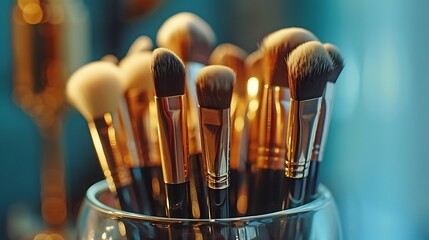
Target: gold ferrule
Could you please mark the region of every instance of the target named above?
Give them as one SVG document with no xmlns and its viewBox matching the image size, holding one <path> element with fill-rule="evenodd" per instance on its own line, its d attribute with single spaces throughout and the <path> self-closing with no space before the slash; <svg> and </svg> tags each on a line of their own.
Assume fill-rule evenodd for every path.
<svg viewBox="0 0 429 240">
<path fill-rule="evenodd" d="M 220 110 L 204 108 L 200 107 L 201 125 L 201 135 L 203 150 L 203 154 L 202 154 L 207 185 L 210 189 L 223 189 L 229 187 L 230 184 L 229 179 L 229 175 L 230 161 L 229 157 L 230 139 L 230 109 Z"/>
<path fill-rule="evenodd" d="M 151 165 L 159 165 L 159 150 L 157 128 L 156 108 L 151 110 L 151 106 L 154 105 L 154 99 L 152 94 L 136 89 L 132 89 L 127 91 L 126 95 L 128 108 L 130 115 L 132 130 L 138 150 L 138 158 L 133 163 L 133 167 L 141 167 Z"/>
<path fill-rule="evenodd" d="M 131 183 L 131 179 L 129 173 L 124 164 L 119 149 L 116 132 L 117 128 L 118 127 L 113 124 L 118 121 L 114 119 L 118 117 L 115 114 L 105 113 L 104 116 L 100 117 L 88 122 L 89 128 L 95 148 L 101 167 L 111 192 L 116 193 L 116 189 L 122 187 L 127 186 Z"/>
<path fill-rule="evenodd" d="M 259 136 L 258 146 L 257 167 L 261 168 L 279 170 L 284 168 L 284 164 L 286 153 L 286 137 L 290 100 L 290 94 L 289 89 L 276 86 L 265 85 L 264 88 L 263 98 L 261 104 Z"/>
<path fill-rule="evenodd" d="M 287 128 L 287 157 L 285 163 L 285 176 L 291 178 L 302 178 L 308 175 L 309 160 L 314 141 L 319 115 L 322 97 L 303 101 L 299 101 L 292 99 L 290 101 L 290 110 Z"/>
<path fill-rule="evenodd" d="M 198 102 L 196 90 L 196 76 L 198 73 L 204 66 L 203 64 L 195 62 L 186 62 L 186 92 L 187 110 L 186 115 L 187 113 L 187 121 L 189 141 L 189 155 L 197 154 L 201 153 L 201 148 L 200 127 L 199 123 Z"/>
<path fill-rule="evenodd" d="M 178 95 L 180 96 L 164 97 L 161 98 L 155 97 L 158 113 L 158 134 L 160 141 L 160 148 L 162 168 L 165 183 L 172 184 L 177 184 L 186 182 L 189 180 L 188 159 L 188 148 L 185 105 L 185 95 Z"/>
<path fill-rule="evenodd" d="M 133 131 L 132 123 L 130 117 L 128 105 L 124 96 L 120 101 L 119 109 L 118 114 L 119 112 L 119 130 L 118 139 L 120 151 L 124 162 L 129 167 L 138 165 L 139 160 L 140 158 L 139 149 L 136 144 Z"/>
</svg>

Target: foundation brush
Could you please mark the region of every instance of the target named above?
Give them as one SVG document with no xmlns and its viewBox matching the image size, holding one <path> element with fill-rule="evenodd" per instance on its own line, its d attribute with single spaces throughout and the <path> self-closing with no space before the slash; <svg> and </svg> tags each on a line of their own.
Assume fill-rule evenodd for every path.
<svg viewBox="0 0 429 240">
<path fill-rule="evenodd" d="M 302 205 L 304 200 L 304 191 L 310 163 L 310 157 L 315 137 L 317 124 L 318 123 L 323 92 L 326 86 L 329 75 L 332 71 L 334 66 L 333 62 L 329 54 L 319 42 L 315 41 L 311 41 L 303 44 L 296 48 L 290 55 L 287 61 L 288 78 L 291 96 L 289 115 L 287 125 L 287 156 L 285 162 L 285 191 L 283 202 L 283 209 L 288 209 Z"/>
<path fill-rule="evenodd" d="M 124 77 L 124 95 L 131 125 L 131 134 L 137 146 L 137 156 L 128 158 L 126 162 L 134 179 L 141 179 L 139 182 L 140 185 L 139 190 L 142 199 L 149 199 L 150 203 L 148 206 L 152 206 L 152 212 L 157 216 L 165 215 L 165 194 L 163 186 L 163 182 L 157 130 L 158 122 L 154 97 L 155 93 L 151 70 L 152 51 L 140 51 L 125 57 L 119 64 Z"/>
<path fill-rule="evenodd" d="M 120 71 L 115 64 L 107 62 L 94 62 L 86 65 L 77 70 L 70 78 L 67 84 L 66 92 L 69 103 L 73 106 L 86 118 L 98 158 L 110 190 L 114 196 L 116 207 L 123 210 L 131 212 L 140 212 L 140 208 L 137 202 L 135 193 L 131 185 L 132 183 L 130 175 L 124 164 L 118 145 L 118 138 L 117 134 L 118 126 L 118 119 L 117 112 L 122 95 L 122 88 L 121 84 L 122 76 Z"/>
<path fill-rule="evenodd" d="M 216 65 L 212 65 L 202 69 L 197 76 L 196 84 L 201 120 L 200 119 L 204 169 L 206 182 L 208 189 L 209 218 L 217 218 L 228 218 L 230 214 L 229 209 L 230 161 L 230 106 L 235 79 L 235 73 L 228 67 Z"/>
<path fill-rule="evenodd" d="M 285 178 L 284 171 L 284 165 L 286 154 L 286 137 L 290 100 L 290 96 L 288 80 L 288 69 L 286 68 L 285 61 L 292 50 L 301 44 L 308 41 L 318 40 L 311 32 L 301 28 L 287 28 L 276 31 L 267 36 L 263 41 L 261 45 L 261 50 L 263 55 L 264 77 L 265 82 L 263 92 L 260 111 L 260 118 L 257 159 L 253 193 L 250 200 L 250 214 L 259 214 L 277 211 L 281 209 L 283 196 L 282 191 Z M 262 192 L 266 194 L 259 194 Z"/>
<path fill-rule="evenodd" d="M 231 142 L 230 159 L 231 171 L 230 175 L 231 179 L 230 194 L 230 208 L 232 216 L 243 215 L 247 212 L 247 208 L 248 204 L 247 199 L 247 188 L 245 176 L 245 163 L 247 156 L 247 145 L 245 141 L 247 135 L 246 126 L 246 114 L 247 100 L 245 66 L 245 61 L 247 54 L 244 50 L 234 44 L 224 43 L 216 47 L 213 51 L 210 57 L 210 64 L 223 65 L 232 69 L 236 75 L 236 80 L 231 101 Z"/>
<path fill-rule="evenodd" d="M 305 198 L 306 203 L 315 199 L 317 194 L 319 169 L 321 164 L 326 146 L 328 133 L 332 112 L 334 94 L 336 81 L 344 67 L 344 62 L 339 49 L 332 44 L 327 43 L 323 45 L 331 57 L 334 65 L 332 70 L 328 77 L 328 81 L 324 91 L 323 96 L 318 124 L 310 161 L 309 173 L 307 179 Z"/>
<path fill-rule="evenodd" d="M 208 214 L 205 208 L 205 192 L 200 190 L 205 188 L 203 185 L 201 151 L 201 144 L 199 124 L 199 119 L 195 80 L 196 75 L 208 62 L 210 54 L 215 42 L 215 35 L 211 27 L 202 19 L 194 14 L 187 12 L 183 12 L 175 15 L 166 20 L 160 28 L 157 34 L 157 42 L 159 47 L 168 48 L 179 56 L 184 62 L 186 69 L 186 77 L 185 86 L 187 110 L 187 124 L 189 140 L 189 151 L 191 179 L 191 195 L 193 207 L 192 208 L 194 218 L 207 218 Z"/>
<path fill-rule="evenodd" d="M 158 123 L 158 133 L 160 144 L 160 148 L 162 168 L 166 192 L 166 199 L 167 203 L 166 210 L 167 217 L 186 218 L 192 218 L 189 184 L 188 151 L 188 143 L 186 123 L 185 82 L 185 69 L 183 63 L 174 53 L 167 49 L 163 48 L 158 48 L 153 52 L 151 69 L 155 88 Z"/>
</svg>

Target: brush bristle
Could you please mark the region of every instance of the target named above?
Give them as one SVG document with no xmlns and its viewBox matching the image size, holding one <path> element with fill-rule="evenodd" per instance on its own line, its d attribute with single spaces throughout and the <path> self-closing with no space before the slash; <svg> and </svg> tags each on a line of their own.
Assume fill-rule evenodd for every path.
<svg viewBox="0 0 429 240">
<path fill-rule="evenodd" d="M 155 87 L 156 97 L 167 97 L 180 95 L 184 95 L 185 77 L 185 68 L 183 63 L 178 56 L 171 51 L 167 49 L 163 48 L 159 48 L 153 51 L 152 60 L 151 70 Z"/>
<path fill-rule="evenodd" d="M 104 56 L 99 60 L 112 63 L 116 65 L 116 63 L 117 65 L 119 61 L 117 57 L 111 54 L 108 54 Z"/>
<path fill-rule="evenodd" d="M 331 57 L 333 61 L 334 65 L 334 70 L 333 70 L 328 78 L 328 81 L 333 83 L 335 84 L 338 78 L 344 67 L 344 61 L 342 57 L 341 53 L 338 48 L 334 45 L 329 43 L 326 43 L 322 45 L 324 46 L 324 47 L 327 51 Z"/>
<path fill-rule="evenodd" d="M 153 48 L 153 44 L 151 39 L 147 36 L 141 35 L 143 36 L 138 37 L 131 45 L 127 53 L 127 55 L 129 55 L 140 52 L 145 51 L 151 51 Z"/>
<path fill-rule="evenodd" d="M 85 65 L 76 71 L 68 80 L 66 88 L 66 93 L 69 103 L 75 107 L 88 121 L 101 117 L 106 113 L 111 113 L 116 111 L 123 93 L 121 84 L 122 78 L 121 72 L 117 66 L 109 62 L 97 61 Z"/>
<path fill-rule="evenodd" d="M 263 80 L 263 64 L 262 60 L 263 60 L 262 56 L 261 51 L 258 50 L 248 55 L 248 56 L 245 61 L 246 71 L 247 78 L 254 77 L 256 77 L 261 83 Z"/>
<path fill-rule="evenodd" d="M 322 44 L 316 41 L 311 41 L 303 44 L 296 48 L 290 55 L 287 62 L 288 74 L 291 97 L 296 100 L 306 100 L 321 97 L 326 86 L 327 79 L 334 66 L 331 57 Z"/>
<path fill-rule="evenodd" d="M 287 75 L 288 77 L 287 69 L 284 63 L 287 61 L 288 56 L 295 48 L 303 43 L 310 41 L 318 41 L 317 37 L 314 34 L 307 30 L 302 28 L 286 28 L 274 32 L 267 36 L 263 41 L 261 46 L 261 50 L 263 54 L 264 61 L 263 65 L 265 70 L 264 78 L 267 83 L 271 85 L 284 87 L 288 87 L 288 82 Z"/>
<path fill-rule="evenodd" d="M 235 74 L 233 70 L 227 67 L 218 65 L 211 65 L 201 69 L 196 78 L 196 85 L 198 101 L 200 106 L 205 108 L 216 109 L 226 109 L 230 107 L 231 100 L 234 87 L 235 79 Z"/>
<path fill-rule="evenodd" d="M 153 92 L 154 90 L 151 69 L 152 51 L 144 51 L 142 52 L 138 52 L 127 56 L 118 64 L 124 76 L 123 82 L 125 90 L 136 89 L 149 92 Z"/>
<path fill-rule="evenodd" d="M 207 22 L 194 14 L 187 12 L 183 12 L 175 15 L 166 20 L 160 28 L 157 34 L 157 42 L 158 46 L 170 49 L 178 55 L 184 62 L 197 62 L 207 64 L 210 52 L 215 42 L 215 36 L 214 32 Z"/>
<path fill-rule="evenodd" d="M 223 43 L 225 44 L 221 44 L 215 48 L 210 57 L 210 61 L 209 61 L 211 65 L 223 65 L 228 67 L 235 71 L 236 75 L 236 82 L 234 91 L 241 95 L 246 94 L 246 80 L 245 63 L 247 52 L 237 46 L 233 44 L 227 43 Z"/>
</svg>

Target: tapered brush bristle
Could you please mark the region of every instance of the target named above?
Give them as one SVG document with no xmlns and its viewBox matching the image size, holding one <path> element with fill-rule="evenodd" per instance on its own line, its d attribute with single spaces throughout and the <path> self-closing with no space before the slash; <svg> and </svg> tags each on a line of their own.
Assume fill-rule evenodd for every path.
<svg viewBox="0 0 429 240">
<path fill-rule="evenodd" d="M 288 76 L 287 69 L 285 63 L 287 59 L 290 52 L 303 43 L 310 41 L 316 41 L 318 40 L 316 36 L 308 30 L 301 28 L 285 28 L 272 33 L 265 38 L 264 39 L 261 46 L 261 50 L 264 58 L 263 62 L 265 71 L 264 78 L 265 82 L 271 85 L 284 87 L 288 87 Z"/>
<path fill-rule="evenodd" d="M 75 107 L 88 121 L 102 116 L 106 113 L 111 113 L 116 111 L 123 93 L 123 89 L 121 84 L 122 78 L 122 74 L 117 66 L 109 62 L 97 61 L 85 65 L 76 71 L 68 80 L 66 88 L 66 93 L 69 103 Z"/>
<path fill-rule="evenodd" d="M 245 63 L 247 52 L 237 46 L 233 44 L 228 43 L 224 43 L 216 47 L 211 54 L 209 62 L 213 65 L 223 65 L 228 67 L 232 69 L 236 74 L 236 78 L 235 91 L 241 95 L 246 93 L 246 83 L 247 81 L 245 67 Z"/>
<path fill-rule="evenodd" d="M 184 95 L 185 77 L 185 68 L 183 63 L 176 54 L 169 50 L 164 48 L 159 48 L 153 51 L 151 69 L 155 88 L 156 96 L 159 97 L 167 97 L 180 95 Z"/>
<path fill-rule="evenodd" d="M 333 62 L 329 54 L 323 46 L 322 44 L 317 41 L 311 41 L 303 44 L 296 48 L 290 55 L 287 62 L 288 74 L 291 97 L 296 100 L 306 100 L 321 97 L 326 86 L 327 79 L 334 66 Z"/>
<path fill-rule="evenodd" d="M 323 44 L 324 47 L 328 52 L 332 59 L 334 64 L 334 68 L 329 77 L 328 76 L 328 81 L 331 82 L 336 83 L 337 80 L 344 67 L 344 61 L 338 48 L 334 45 L 329 43 L 327 43 Z"/>
<path fill-rule="evenodd" d="M 170 49 L 178 55 L 184 62 L 197 62 L 207 64 L 210 52 L 215 42 L 215 34 L 211 27 L 202 19 L 196 15 L 188 12 L 183 12 L 175 15 L 166 20 L 160 28 L 157 34 L 157 42 L 158 46 Z"/>
<path fill-rule="evenodd" d="M 127 90 L 133 89 L 137 89 L 149 92 L 153 92 L 154 90 L 151 69 L 152 51 L 144 51 L 138 52 L 127 56 L 118 64 L 124 76 L 124 89 Z"/>
<path fill-rule="evenodd" d="M 231 100 L 234 87 L 235 79 L 235 74 L 233 70 L 227 67 L 218 65 L 211 65 L 201 69 L 196 78 L 196 85 L 198 101 L 200 106 L 205 108 L 216 109 L 226 109 L 230 107 Z"/>
<path fill-rule="evenodd" d="M 127 55 L 129 55 L 140 52 L 145 51 L 151 51 L 153 48 L 153 44 L 151 39 L 147 36 L 141 35 L 143 36 L 138 37 L 131 45 L 127 53 Z"/>
</svg>

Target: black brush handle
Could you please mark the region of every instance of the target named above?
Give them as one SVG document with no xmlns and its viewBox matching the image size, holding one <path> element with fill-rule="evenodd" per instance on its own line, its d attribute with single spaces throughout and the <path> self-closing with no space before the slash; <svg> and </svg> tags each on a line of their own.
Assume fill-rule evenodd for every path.
<svg viewBox="0 0 429 240">
<path fill-rule="evenodd" d="M 255 187 L 252 192 L 252 200 L 251 205 L 249 211 L 250 214 L 263 214 L 278 211 L 282 209 L 283 191 L 284 187 L 283 185 L 285 182 L 284 170 L 263 169 L 259 169 L 255 176 L 255 179 L 254 183 Z"/>
<path fill-rule="evenodd" d="M 139 204 L 137 200 L 136 194 L 132 185 L 127 185 L 125 186 L 119 187 L 116 189 L 119 202 L 121 209 L 128 212 L 136 213 L 140 213 L 140 209 Z"/>
<path fill-rule="evenodd" d="M 228 218 L 229 218 L 230 214 L 229 201 L 229 188 L 219 189 L 214 189 L 208 188 L 209 202 L 209 214 L 211 219 Z"/>
<path fill-rule="evenodd" d="M 294 208 L 300 206 L 304 204 L 304 197 L 306 181 L 306 178 L 292 178 L 286 177 L 286 180 L 284 186 L 284 193 L 283 198 L 282 209 L 287 209 Z"/>
<path fill-rule="evenodd" d="M 319 176 L 320 161 L 311 161 L 309 169 L 309 173 L 307 177 L 307 181 L 305 191 L 304 203 L 308 203 L 314 200 L 317 196 L 317 192 L 319 183 L 319 179 L 318 174 Z"/>
<path fill-rule="evenodd" d="M 142 174 L 145 179 L 146 185 L 147 183 L 148 196 L 151 203 L 152 210 L 153 216 L 166 217 L 165 213 L 166 199 L 164 183 L 161 166 L 146 166 L 141 168 Z"/>
<path fill-rule="evenodd" d="M 148 188 L 149 184 L 146 181 L 146 179 L 142 168 L 138 167 L 134 167 L 130 169 L 131 176 L 133 181 L 132 184 L 136 194 L 136 197 L 140 207 L 141 213 L 145 215 L 151 216 L 153 215 L 152 206 L 150 199 L 150 192 Z"/>
<path fill-rule="evenodd" d="M 190 195 L 190 190 L 189 181 L 183 183 L 177 184 L 170 184 L 166 183 L 165 185 L 166 199 L 167 203 L 166 210 L 166 216 L 173 218 L 192 218 L 192 213 Z"/>
<path fill-rule="evenodd" d="M 193 213 L 193 218 L 206 219 L 209 217 L 208 214 L 207 200 L 207 195 L 205 183 L 204 171 L 202 161 L 202 154 L 194 154 L 189 156 L 190 181 L 192 191 L 191 192 L 192 205 Z"/>
</svg>

